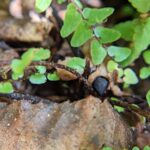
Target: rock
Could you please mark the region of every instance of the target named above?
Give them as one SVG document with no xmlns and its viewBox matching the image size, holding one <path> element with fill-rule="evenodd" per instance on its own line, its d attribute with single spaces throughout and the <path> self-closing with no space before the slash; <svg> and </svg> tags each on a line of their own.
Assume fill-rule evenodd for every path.
<svg viewBox="0 0 150 150">
<path fill-rule="evenodd" d="M 30 20 L 26 19 L 18 19 L 10 18 L 0 19 L 0 40 L 8 41 L 31 42 L 42 42 L 48 35 L 48 34 L 52 27 L 52 24 L 49 22 L 31 22 Z"/>
<path fill-rule="evenodd" d="M 106 99 L 103 103 L 98 99 L 92 96 L 88 96 L 87 98 L 71 103 L 68 101 L 60 104 L 51 102 L 47 103 L 41 102 L 37 104 L 33 105 L 27 101 L 15 102 L 0 110 L 0 149 L 5 150 L 11 149 L 12 150 L 63 150 L 100 150 L 103 145 L 109 146 L 116 150 L 119 150 L 124 148 L 128 148 L 131 143 L 132 139 L 131 133 L 129 128 L 121 118 L 118 113 L 114 111 Z"/>
<path fill-rule="evenodd" d="M 99 96 L 103 96 L 106 92 L 109 84 L 109 81 L 105 78 L 101 76 L 98 76 L 94 81 L 92 85 L 94 89 L 97 93 Z"/>
</svg>

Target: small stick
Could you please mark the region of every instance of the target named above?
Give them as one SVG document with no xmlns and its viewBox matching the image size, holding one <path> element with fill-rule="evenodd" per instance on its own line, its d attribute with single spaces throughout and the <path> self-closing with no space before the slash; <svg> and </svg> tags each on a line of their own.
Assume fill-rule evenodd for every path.
<svg viewBox="0 0 150 150">
<path fill-rule="evenodd" d="M 47 69 L 56 68 L 54 69 L 58 68 L 63 69 L 73 74 L 83 82 L 86 88 L 90 91 L 92 91 L 92 88 L 89 84 L 86 78 L 85 78 L 79 73 L 74 69 L 71 68 L 62 64 L 52 63 L 54 62 L 50 62 L 40 61 L 42 62 L 38 62 L 32 63 L 30 67 L 33 67 L 35 65 L 36 66 L 37 65 L 41 65 L 46 66 Z"/>
<path fill-rule="evenodd" d="M 41 101 L 48 101 L 50 100 L 46 99 L 40 97 L 27 94 L 25 94 L 14 92 L 15 93 L 5 94 L 0 94 L 0 97 L 4 98 L 8 98 L 9 99 L 8 102 L 15 101 L 25 100 L 29 101 L 33 104 L 39 103 Z"/>
<path fill-rule="evenodd" d="M 113 101 L 109 100 L 111 104 L 120 106 L 130 110 L 131 111 L 133 111 L 147 118 L 150 118 L 150 112 L 146 111 L 145 111 L 142 109 L 138 108 L 135 106 L 126 102 L 120 101 Z"/>
</svg>

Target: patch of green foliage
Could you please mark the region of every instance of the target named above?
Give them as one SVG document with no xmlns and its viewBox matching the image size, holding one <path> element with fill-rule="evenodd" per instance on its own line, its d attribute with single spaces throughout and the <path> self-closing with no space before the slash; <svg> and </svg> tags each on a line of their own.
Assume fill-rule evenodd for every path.
<svg viewBox="0 0 150 150">
<path fill-rule="evenodd" d="M 78 0 L 73 3 L 69 3 L 67 7 L 66 13 L 63 25 L 60 32 L 63 38 L 72 35 L 70 43 L 72 47 L 79 47 L 83 45 L 87 42 L 91 43 L 90 44 L 90 50 L 91 60 L 94 65 L 100 65 L 105 61 L 106 57 L 110 57 L 111 59 L 107 64 L 107 68 L 109 72 L 113 72 L 114 70 L 118 70 L 119 77 L 123 78 L 124 83 L 129 84 L 138 84 L 138 79 L 134 71 L 130 68 L 123 69 L 123 66 L 127 66 L 133 62 L 136 58 L 140 56 L 141 52 L 147 48 L 150 43 L 150 39 L 148 34 L 150 29 L 150 21 L 149 17 L 141 18 L 137 18 L 131 21 L 120 23 L 110 28 L 104 27 L 103 24 L 106 20 L 110 16 L 114 13 L 114 9 L 110 7 L 102 8 L 83 8 L 82 4 Z M 21 59 L 14 59 L 11 64 L 12 72 L 12 79 L 17 80 L 24 77 L 25 70 L 31 63 L 48 59 L 51 55 L 50 50 L 46 50 L 42 48 L 29 48 L 21 57 Z M 36 84 L 40 84 L 44 83 L 48 80 L 53 80 L 57 81 L 59 78 L 56 72 L 52 73 L 46 73 L 46 67 L 40 65 L 36 67 L 36 72 L 30 75 L 29 78 L 30 82 Z M 77 57 L 74 57 L 67 62 L 67 66 L 72 68 L 81 73 L 84 71 L 85 64 L 85 60 Z M 35 7 L 36 11 L 40 13 L 44 11 L 48 8 L 52 1 L 50 0 L 36 0 Z M 147 8 L 143 8 L 139 1 L 135 2 L 134 0 L 130 0 L 131 4 L 141 13 L 146 12 L 150 9 L 147 4 Z M 110 44 L 121 38 L 132 43 L 130 47 L 124 47 L 117 45 L 110 45 Z M 140 78 L 144 79 L 150 77 L 150 67 L 142 67 L 140 73 Z M 143 57 L 146 63 L 149 64 L 149 49 L 143 53 Z M 61 1 L 58 3 L 62 3 L 65 1 Z M 104 46 L 107 44 L 111 46 Z"/>
<path fill-rule="evenodd" d="M 140 148 L 136 146 L 135 146 L 131 149 L 134 150 L 140 150 Z M 149 146 L 145 146 L 143 150 L 150 150 L 150 147 Z"/>
<path fill-rule="evenodd" d="M 7 81 L 8 82 L 0 82 L 0 93 L 4 94 L 11 93 L 14 91 L 13 88 L 12 84 L 11 83 Z"/>
</svg>

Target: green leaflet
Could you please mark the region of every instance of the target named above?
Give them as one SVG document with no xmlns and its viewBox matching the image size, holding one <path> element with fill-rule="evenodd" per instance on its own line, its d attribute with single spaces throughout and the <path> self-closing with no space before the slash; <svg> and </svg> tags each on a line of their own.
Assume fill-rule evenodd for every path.
<svg viewBox="0 0 150 150">
<path fill-rule="evenodd" d="M 150 17 L 148 18 L 139 20 L 139 24 L 137 25 L 136 26 L 134 32 L 133 40 L 134 42 L 134 48 L 138 51 L 145 50 L 148 46 L 150 44 L 150 40 L 149 36 L 150 38 L 149 32 L 150 34 Z"/>
<path fill-rule="evenodd" d="M 18 79 L 23 77 L 24 76 L 24 72 L 18 73 L 14 73 L 13 71 L 12 76 L 13 81 L 14 80 L 18 80 Z"/>
<path fill-rule="evenodd" d="M 147 49 L 148 45 L 149 47 L 150 41 L 149 35 L 150 31 L 150 16 L 149 18 L 138 20 L 138 24 L 135 26 L 133 38 L 132 48 L 131 46 L 132 51 L 131 55 L 121 64 L 124 66 L 126 66 L 130 64 L 136 59 L 137 59 L 143 50 Z"/>
<path fill-rule="evenodd" d="M 36 12 L 40 13 L 45 11 L 49 6 L 51 4 L 52 0 L 36 0 L 35 3 L 35 8 Z"/>
<path fill-rule="evenodd" d="M 0 82 L 0 93 L 4 94 L 8 94 L 13 92 L 14 90 L 12 84 L 9 82 Z"/>
<path fill-rule="evenodd" d="M 109 56 L 114 57 L 114 60 L 118 62 L 122 62 L 123 60 L 127 59 L 130 54 L 131 54 L 131 50 L 129 48 L 123 47 L 114 46 L 110 46 L 109 48 L 108 46 L 108 50 L 107 48 Z"/>
<path fill-rule="evenodd" d="M 131 149 L 134 150 L 141 150 L 136 146 L 135 146 Z"/>
<path fill-rule="evenodd" d="M 112 150 L 112 148 L 110 147 L 103 147 L 102 150 Z"/>
<path fill-rule="evenodd" d="M 49 58 L 51 54 L 50 50 L 42 48 L 29 48 L 22 56 L 21 58 L 24 64 L 27 66 L 33 61 L 38 61 L 45 60 Z"/>
<path fill-rule="evenodd" d="M 34 56 L 33 61 L 38 61 L 45 60 L 49 58 L 51 54 L 50 50 L 49 50 L 42 48 L 37 48 L 39 49 L 35 49 L 34 52 Z"/>
<path fill-rule="evenodd" d="M 25 67 L 22 61 L 23 60 L 18 59 L 14 59 L 11 64 L 12 71 L 17 74 L 22 74 L 24 71 Z"/>
<path fill-rule="evenodd" d="M 47 76 L 48 80 L 52 81 L 56 81 L 60 80 L 59 76 L 58 76 L 56 71 L 52 73 L 48 73 Z"/>
<path fill-rule="evenodd" d="M 106 56 L 106 51 L 102 46 L 97 40 L 93 40 L 91 44 L 91 53 L 92 61 L 94 65 L 98 65 L 101 64 Z"/>
<path fill-rule="evenodd" d="M 139 11 L 141 13 L 145 13 L 149 11 L 150 9 L 150 1 L 148 0 L 129 0 L 129 1 L 132 5 L 132 6 L 136 8 L 138 12 Z"/>
<path fill-rule="evenodd" d="M 92 25 L 103 22 L 106 18 L 110 16 L 114 11 L 114 9 L 110 7 L 106 8 L 102 8 L 100 9 L 92 8 L 84 8 L 83 12 L 83 16 L 86 20 L 87 19 L 89 25 Z"/>
<path fill-rule="evenodd" d="M 117 30 L 101 27 L 96 27 L 94 30 L 95 35 L 100 38 L 100 42 L 105 44 L 106 43 L 110 43 L 115 41 L 119 39 L 121 35 L 120 32 L 117 31 Z"/>
<path fill-rule="evenodd" d="M 150 50 L 148 50 L 143 53 L 143 57 L 145 62 L 150 65 Z"/>
<path fill-rule="evenodd" d="M 113 27 L 121 33 L 121 38 L 122 38 L 127 41 L 132 41 L 133 39 L 134 31 L 135 27 L 138 23 L 138 19 L 135 19 L 135 20 L 123 22 L 118 24 Z"/>
<path fill-rule="evenodd" d="M 38 73 L 43 74 L 46 72 L 46 67 L 44 66 L 36 66 L 35 68 L 37 69 Z"/>
<path fill-rule="evenodd" d="M 116 71 L 117 69 L 119 77 L 122 77 L 123 75 L 123 69 L 118 67 L 120 66 L 115 62 L 111 60 L 109 62 L 108 60 L 107 66 L 107 70 L 112 73 L 115 69 Z"/>
<path fill-rule="evenodd" d="M 123 79 L 126 84 L 137 84 L 138 83 L 138 79 L 135 73 L 132 69 L 128 68 L 124 70 L 124 78 Z"/>
<path fill-rule="evenodd" d="M 82 45 L 86 42 L 93 37 L 93 32 L 92 31 L 85 21 L 84 21 L 80 22 L 80 23 L 75 32 L 73 35 L 72 39 L 71 40 L 71 45 L 74 47 L 78 47 Z"/>
<path fill-rule="evenodd" d="M 150 150 L 150 146 L 146 145 L 146 147 L 145 145 L 143 150 Z M 150 105 L 150 100 L 148 98 L 147 102 L 148 100 L 149 107 Z"/>
<path fill-rule="evenodd" d="M 77 11 L 75 6 L 73 5 L 75 4 L 69 4 L 67 7 L 67 11 L 65 17 L 64 23 L 62 28 L 60 32 L 62 37 L 64 37 L 62 38 L 69 36 L 74 30 L 75 32 L 75 30 L 82 20 L 82 18 L 79 12 Z"/>
<path fill-rule="evenodd" d="M 140 77 L 141 79 L 145 79 L 149 77 L 150 75 L 150 67 L 142 67 L 140 70 Z"/>
<path fill-rule="evenodd" d="M 24 68 L 25 70 L 26 65 L 24 65 L 23 61 L 19 59 L 15 59 L 11 62 L 12 76 L 13 81 L 14 80 L 18 80 L 18 79 L 23 77 L 24 73 Z"/>
<path fill-rule="evenodd" d="M 79 57 L 73 57 L 68 60 L 66 65 L 71 68 L 76 70 L 78 72 L 82 74 L 84 70 L 86 63 L 85 59 L 83 59 Z"/>
<path fill-rule="evenodd" d="M 118 112 L 124 112 L 125 110 L 125 108 L 115 105 L 114 104 L 114 109 Z"/>
<path fill-rule="evenodd" d="M 36 73 L 34 74 L 32 74 L 29 78 L 30 82 L 33 84 L 41 84 L 45 83 L 47 79 L 46 78 L 44 74 Z"/>
<path fill-rule="evenodd" d="M 35 52 L 35 48 L 29 48 L 27 51 L 22 54 L 21 59 L 24 65 L 26 66 L 30 65 L 30 64 L 32 61 L 35 55 L 34 52 L 35 54 L 34 50 Z"/>
</svg>

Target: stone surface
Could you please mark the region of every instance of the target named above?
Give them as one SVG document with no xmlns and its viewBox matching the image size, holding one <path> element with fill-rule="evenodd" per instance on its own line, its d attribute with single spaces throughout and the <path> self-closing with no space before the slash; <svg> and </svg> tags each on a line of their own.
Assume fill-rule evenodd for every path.
<svg viewBox="0 0 150 150">
<path fill-rule="evenodd" d="M 110 146 L 116 150 L 119 150 L 124 148 L 128 148 L 129 144 L 131 144 L 132 137 L 129 129 L 119 116 L 112 108 L 110 104 L 105 100 L 102 104 L 99 99 L 92 96 L 86 98 L 72 103 L 68 102 L 68 101 L 60 104 L 49 102 L 51 103 L 45 103 L 41 102 L 37 104 L 33 105 L 26 101 L 15 102 L 6 107 L 2 107 L 0 110 L 0 149 L 5 150 L 11 149 L 12 150 L 76 150 L 100 150 L 103 145 Z"/>
<path fill-rule="evenodd" d="M 6 19 L 0 19 L 0 40 L 8 41 L 31 42 L 42 42 L 48 35 L 48 34 L 52 27 L 52 24 L 48 22 L 31 22 L 30 20 L 24 19 L 4 18 Z"/>
</svg>

